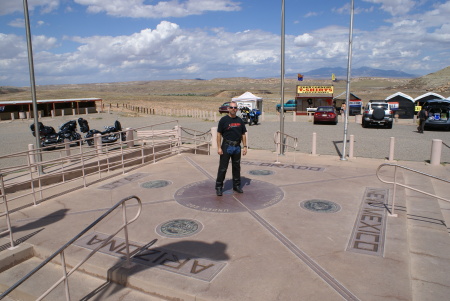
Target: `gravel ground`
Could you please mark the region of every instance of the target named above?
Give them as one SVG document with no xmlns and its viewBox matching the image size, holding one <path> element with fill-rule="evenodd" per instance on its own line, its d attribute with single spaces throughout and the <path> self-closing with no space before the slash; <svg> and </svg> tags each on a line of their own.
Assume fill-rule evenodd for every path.
<svg viewBox="0 0 450 301">
<path fill-rule="evenodd" d="M 394 156 L 395 160 L 424 162 L 430 160 L 432 139 L 441 139 L 445 144 L 450 145 L 450 136 L 448 131 L 427 131 L 423 134 L 416 133 L 416 126 L 412 120 L 401 120 L 390 129 L 373 127 L 369 128 L 362 128 L 360 124 L 356 124 L 351 115 L 348 125 L 347 138 L 350 139 L 350 135 L 354 135 L 354 156 L 358 157 L 383 159 L 389 156 L 390 137 L 395 137 L 395 151 Z M 285 116 L 284 133 L 298 138 L 298 151 L 304 153 L 311 153 L 312 147 L 312 136 L 315 131 L 317 138 L 317 155 L 332 155 L 341 156 L 343 146 L 344 128 L 344 122 L 340 121 L 337 125 L 319 124 L 315 125 L 305 116 L 296 116 L 295 123 L 291 114 Z M 112 112 L 86 115 L 80 116 L 88 120 L 90 128 L 101 130 L 107 125 L 112 125 L 117 118 L 124 128 L 135 128 L 177 119 L 182 127 L 196 130 L 201 132 L 205 132 L 216 126 L 216 122 L 184 117 L 172 117 L 151 115 L 137 117 L 127 116 L 123 113 Z M 32 120 L 0 121 L 0 134 L 3 141 L 0 150 L 0 156 L 26 150 L 28 144 L 34 144 L 35 140 L 29 128 Z M 273 134 L 280 129 L 280 123 L 277 115 L 266 115 L 259 125 L 247 126 L 249 134 L 249 148 L 275 150 Z M 53 126 L 56 130 L 64 122 L 75 118 L 71 116 L 55 117 L 56 118 L 45 117 L 40 120 L 45 125 Z M 441 162 L 450 162 L 450 149 L 443 144 Z M 349 143 L 347 143 L 347 153 L 349 149 Z M 0 169 L 3 164 L 0 159 Z"/>
</svg>

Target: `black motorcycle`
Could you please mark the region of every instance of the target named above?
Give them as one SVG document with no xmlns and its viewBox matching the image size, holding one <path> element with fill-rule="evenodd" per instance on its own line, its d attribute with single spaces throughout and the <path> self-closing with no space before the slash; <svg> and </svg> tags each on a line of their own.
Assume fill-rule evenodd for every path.
<svg viewBox="0 0 450 301">
<path fill-rule="evenodd" d="M 126 139 L 126 133 L 121 133 L 122 129 L 120 122 L 117 120 L 115 121 L 114 126 L 105 126 L 105 131 L 99 131 L 95 129 L 90 129 L 89 126 L 88 121 L 82 118 L 79 118 L 78 121 L 79 126 L 82 133 L 86 133 L 85 137 L 84 137 L 88 145 L 90 146 L 94 145 L 94 140 L 93 138 L 95 134 L 101 134 L 102 143 L 111 143 L 116 142 L 119 138 L 123 141 L 127 140 Z"/>
<path fill-rule="evenodd" d="M 50 146 L 64 143 L 66 139 L 70 141 L 75 141 L 78 146 L 82 143 L 80 134 L 76 132 L 77 124 L 75 120 L 71 120 L 64 123 L 60 126 L 60 129 L 57 133 L 54 128 L 50 126 L 44 126 L 42 122 L 38 122 L 39 132 L 41 147 L 46 147 Z M 33 136 L 36 136 L 35 129 L 35 124 L 30 125 Z"/>
<path fill-rule="evenodd" d="M 240 109 L 241 113 L 241 117 L 244 122 L 244 123 L 248 123 L 250 127 L 252 124 L 252 123 L 256 125 L 258 124 L 260 112 L 256 109 L 251 109 L 247 107 L 243 107 Z"/>
</svg>

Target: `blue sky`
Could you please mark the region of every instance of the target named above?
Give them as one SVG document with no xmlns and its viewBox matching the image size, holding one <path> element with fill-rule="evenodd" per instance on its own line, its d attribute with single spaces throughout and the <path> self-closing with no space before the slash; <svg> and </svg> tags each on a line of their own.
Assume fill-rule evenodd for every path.
<svg viewBox="0 0 450 301">
<path fill-rule="evenodd" d="M 148 0 L 28 0 L 35 66 L 36 84 L 69 84 L 151 80 L 235 77 L 255 77 L 280 76 L 281 0 L 178 0 L 170 1 Z M 355 5 L 352 68 L 365 67 L 397 70 L 419 75 L 424 75 L 450 66 L 450 0 L 355 0 Z M 307 1 L 285 0 L 286 73 L 300 73 L 323 67 L 347 67 L 347 61 L 350 15 L 349 9 L 351 1 L 331 0 Z M 0 86 L 29 86 L 27 51 L 22 0 L 0 0 Z"/>
</svg>

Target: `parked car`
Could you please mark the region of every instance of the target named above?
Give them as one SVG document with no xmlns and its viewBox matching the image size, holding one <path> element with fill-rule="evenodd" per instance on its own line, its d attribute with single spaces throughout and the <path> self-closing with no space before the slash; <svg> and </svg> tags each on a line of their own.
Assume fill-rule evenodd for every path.
<svg viewBox="0 0 450 301">
<path fill-rule="evenodd" d="M 318 106 L 314 114 L 314 116 L 313 123 L 316 124 L 320 122 L 321 123 L 332 123 L 336 125 L 338 122 L 338 115 L 336 109 L 332 106 Z"/>
<path fill-rule="evenodd" d="M 362 120 L 362 127 L 366 128 L 370 125 L 383 125 L 388 128 L 391 129 L 393 125 L 393 113 L 389 106 L 388 102 L 376 101 L 369 101 L 364 109 Z"/>
<path fill-rule="evenodd" d="M 288 100 L 284 105 L 284 112 L 289 111 L 295 111 L 296 109 L 297 103 L 296 105 L 296 100 L 292 99 L 293 100 Z M 281 104 L 277 104 L 276 107 L 277 112 L 280 112 L 281 108 Z"/>
<path fill-rule="evenodd" d="M 226 102 L 222 104 L 223 105 L 219 107 L 219 113 L 228 113 L 228 108 L 230 104 L 230 102 Z"/>
<path fill-rule="evenodd" d="M 425 129 L 438 128 L 446 130 L 450 130 L 450 120 L 449 116 L 450 112 L 450 100 L 440 99 L 433 99 L 431 100 L 427 100 L 423 105 L 428 113 L 428 117 L 425 123 Z"/>
</svg>

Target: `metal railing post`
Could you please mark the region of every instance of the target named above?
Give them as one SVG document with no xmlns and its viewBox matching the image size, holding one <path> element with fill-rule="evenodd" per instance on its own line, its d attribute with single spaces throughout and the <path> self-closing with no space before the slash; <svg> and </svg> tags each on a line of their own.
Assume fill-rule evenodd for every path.
<svg viewBox="0 0 450 301">
<path fill-rule="evenodd" d="M 211 130 L 211 147 L 212 149 L 216 149 L 217 151 L 217 127 L 212 127 Z"/>
<path fill-rule="evenodd" d="M 67 275 L 67 270 L 66 268 L 65 255 L 63 250 L 60 254 L 61 263 L 63 271 L 64 283 L 64 287 L 66 298 L 67 301 L 71 301 L 70 300 L 69 281 Z"/>
<path fill-rule="evenodd" d="M 100 134 L 94 134 L 94 142 L 95 148 L 97 151 L 97 155 L 101 155 L 102 153 L 102 139 Z"/>
<path fill-rule="evenodd" d="M 10 250 L 14 249 L 15 247 L 13 236 L 10 219 L 8 206 L 7 199 L 5 191 L 4 184 L 3 174 L 0 174 L 0 179 L 1 191 L 3 202 L 5 206 L 5 210 L 4 214 L 6 217 L 7 226 L 9 234 L 10 242 Z"/>
<path fill-rule="evenodd" d="M 70 157 L 71 154 L 70 149 L 70 140 L 68 139 L 64 139 L 64 146 L 66 157 Z M 69 160 L 70 162 L 70 159 Z"/>
<path fill-rule="evenodd" d="M 279 155 L 281 151 L 280 145 L 281 143 L 281 135 L 280 131 L 277 131 L 274 135 L 274 141 L 276 145 L 276 155 L 277 153 L 276 159 L 276 163 L 280 163 L 279 160 Z"/>
<path fill-rule="evenodd" d="M 127 146 L 131 148 L 132 147 L 134 146 L 134 130 L 131 128 L 126 128 L 126 134 Z"/>
<path fill-rule="evenodd" d="M 34 144 L 28 144 L 28 153 L 30 165 L 32 166 L 34 165 L 36 161 L 35 156 L 35 149 Z M 36 172 L 37 170 L 35 166 L 31 169 L 32 172 Z"/>
<path fill-rule="evenodd" d="M 126 264 L 129 268 L 131 266 L 130 255 L 129 243 L 128 234 L 128 225 L 126 211 L 126 207 L 125 203 L 122 203 L 122 211 L 123 221 L 124 229 L 123 227 L 124 232 L 126 247 Z"/>
<path fill-rule="evenodd" d="M 177 145 L 177 153 L 180 154 L 180 150 L 182 142 L 182 134 L 181 127 L 178 125 L 176 125 L 175 128 L 176 132 L 176 136 L 175 138 L 177 142 L 176 141 Z"/>
<path fill-rule="evenodd" d="M 397 179 L 397 166 L 395 166 L 394 173 L 394 181 L 393 194 L 392 207 L 391 214 L 390 212 L 389 216 L 396 217 L 399 215 L 395 214 L 395 201 L 396 197 Z"/>
</svg>

